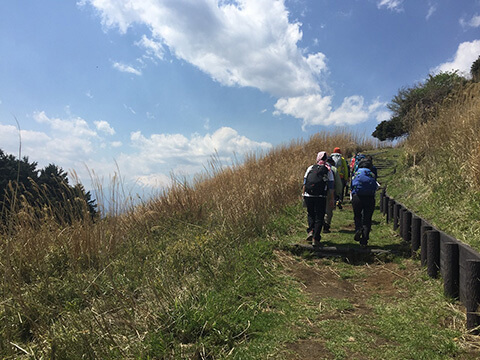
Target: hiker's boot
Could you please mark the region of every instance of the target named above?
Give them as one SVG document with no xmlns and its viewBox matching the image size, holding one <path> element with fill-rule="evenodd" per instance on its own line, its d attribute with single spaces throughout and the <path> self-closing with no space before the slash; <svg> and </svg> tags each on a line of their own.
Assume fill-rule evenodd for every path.
<svg viewBox="0 0 480 360">
<path fill-rule="evenodd" d="M 354 237 L 354 240 L 358 242 L 361 242 L 363 237 L 363 231 L 361 230 L 356 230 Z"/>
<path fill-rule="evenodd" d="M 324 224 L 323 229 L 323 233 L 328 233 L 332 232 L 330 230 L 330 225 L 328 224 Z"/>
<path fill-rule="evenodd" d="M 309 231 L 311 232 L 308 232 L 308 235 L 306 241 L 307 239 L 307 243 L 311 244 L 313 239 L 313 231 Z"/>
</svg>

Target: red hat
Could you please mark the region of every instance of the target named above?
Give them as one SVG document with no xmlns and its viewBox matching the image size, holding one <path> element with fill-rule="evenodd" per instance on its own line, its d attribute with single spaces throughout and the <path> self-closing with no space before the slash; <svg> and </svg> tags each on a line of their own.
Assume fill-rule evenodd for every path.
<svg viewBox="0 0 480 360">
<path fill-rule="evenodd" d="M 340 153 L 341 155 L 341 151 L 339 147 L 335 147 L 333 151 L 333 153 Z"/>
</svg>

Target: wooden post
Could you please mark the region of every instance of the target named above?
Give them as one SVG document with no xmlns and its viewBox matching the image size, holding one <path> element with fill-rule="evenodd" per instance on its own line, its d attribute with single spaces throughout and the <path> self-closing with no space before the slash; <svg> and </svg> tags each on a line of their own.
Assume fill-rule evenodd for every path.
<svg viewBox="0 0 480 360">
<path fill-rule="evenodd" d="M 467 314 L 467 329 L 472 330 L 476 328 L 480 325 L 479 305 L 480 299 L 480 260 L 466 260 L 465 266 L 466 268 L 466 282 L 465 286 L 466 296 L 465 303 Z M 478 334 L 478 329 L 474 333 Z"/>
<path fill-rule="evenodd" d="M 431 230 L 426 233 L 427 235 L 427 272 L 430 277 L 435 278 L 438 276 L 438 272 L 440 267 L 440 233 L 435 230 Z"/>
<path fill-rule="evenodd" d="M 413 216 L 412 218 L 411 233 L 411 246 L 412 252 L 416 252 L 420 247 L 421 237 L 421 223 L 422 223 L 421 219 L 417 216 Z"/>
<path fill-rule="evenodd" d="M 387 216 L 388 217 L 389 198 L 389 196 L 385 194 L 383 200 L 383 214 Z"/>
<path fill-rule="evenodd" d="M 404 214 L 406 209 L 402 207 L 401 207 L 399 211 L 399 222 L 398 226 L 400 238 L 401 236 L 403 240 L 403 222 Z"/>
<path fill-rule="evenodd" d="M 423 225 L 421 228 L 421 265 L 426 267 L 427 263 L 427 240 L 426 233 L 431 230 L 433 229 L 432 226 L 427 225 Z"/>
<path fill-rule="evenodd" d="M 393 209 L 393 229 L 396 231 L 399 225 L 399 215 L 401 207 L 401 205 L 397 203 L 395 203 Z"/>
<path fill-rule="evenodd" d="M 393 219 L 393 212 L 394 200 L 392 198 L 388 197 L 387 217 L 387 223 L 390 223 Z"/>
<path fill-rule="evenodd" d="M 444 245 L 444 257 L 443 266 L 444 290 L 444 294 L 449 297 L 454 298 L 459 298 L 459 248 L 458 243 L 452 242 L 446 242 Z"/>
<path fill-rule="evenodd" d="M 411 240 L 411 233 L 412 217 L 412 213 L 407 208 L 403 216 L 403 238 L 406 242 L 410 242 Z"/>
<path fill-rule="evenodd" d="M 383 202 L 384 204 L 385 189 L 384 189 L 380 192 L 379 207 L 380 213 L 384 214 L 384 207 Z"/>
</svg>

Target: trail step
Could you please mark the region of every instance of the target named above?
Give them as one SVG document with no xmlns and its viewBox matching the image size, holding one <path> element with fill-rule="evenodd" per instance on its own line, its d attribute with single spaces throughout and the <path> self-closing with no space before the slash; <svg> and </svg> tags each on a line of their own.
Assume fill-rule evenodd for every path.
<svg viewBox="0 0 480 360">
<path fill-rule="evenodd" d="M 397 252 L 389 250 L 368 247 L 347 247 L 327 246 L 313 247 L 312 245 L 302 244 L 292 244 L 290 251 L 295 254 L 301 254 L 305 252 L 310 252 L 314 255 L 318 257 L 340 257 L 347 258 L 353 260 L 360 260 L 375 257 L 388 255 L 397 254 Z"/>
</svg>

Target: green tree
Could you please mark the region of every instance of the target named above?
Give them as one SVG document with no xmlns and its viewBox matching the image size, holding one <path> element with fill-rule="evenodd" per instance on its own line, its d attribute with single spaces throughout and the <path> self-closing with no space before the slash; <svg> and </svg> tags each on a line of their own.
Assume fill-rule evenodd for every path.
<svg viewBox="0 0 480 360">
<path fill-rule="evenodd" d="M 372 135 L 382 141 L 387 140 L 393 140 L 400 137 L 408 135 L 411 128 L 417 121 L 424 122 L 434 116 L 439 106 L 455 89 L 465 84 L 467 80 L 454 72 L 443 72 L 436 75 L 429 75 L 426 81 L 407 88 L 408 87 L 401 88 L 388 105 L 386 106 L 392 113 L 391 119 L 381 122 L 376 128 Z"/>
<path fill-rule="evenodd" d="M 75 220 L 88 216 L 94 218 L 97 214 L 95 201 L 89 192 L 85 191 L 84 187 L 80 184 L 70 186 L 67 173 L 60 167 L 54 164 L 50 164 L 43 169 L 37 171 L 37 162 L 29 162 L 28 157 L 18 160 L 15 156 L 4 153 L 0 148 L 0 208 L 1 212 L 0 225 L 7 225 L 11 212 L 15 212 L 25 206 L 32 206 L 38 218 L 42 219 L 43 209 L 48 209 L 59 223 L 70 223 Z"/>
<path fill-rule="evenodd" d="M 475 82 L 480 82 L 480 56 L 479 56 L 476 61 L 472 64 L 470 72 L 472 77 L 472 80 Z"/>
</svg>

